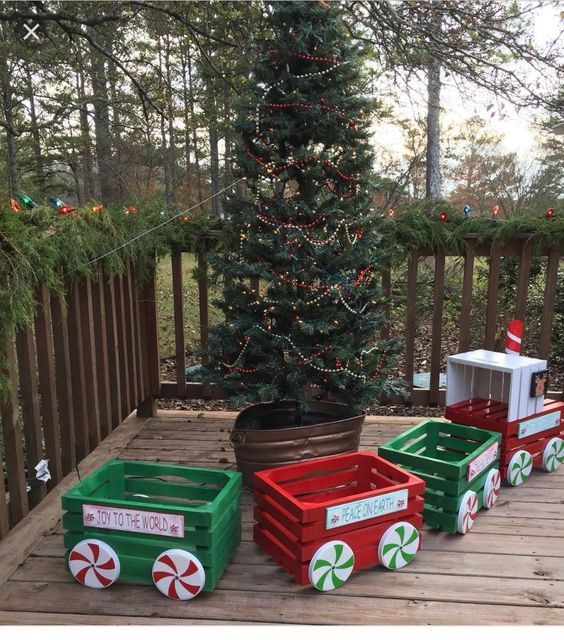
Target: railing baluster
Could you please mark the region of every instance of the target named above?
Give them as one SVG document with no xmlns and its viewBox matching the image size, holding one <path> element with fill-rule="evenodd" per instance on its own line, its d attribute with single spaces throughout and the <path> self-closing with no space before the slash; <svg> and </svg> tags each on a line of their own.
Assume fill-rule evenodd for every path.
<svg viewBox="0 0 564 640">
<path fill-rule="evenodd" d="M 438 251 L 435 257 L 435 268 L 433 302 L 432 336 L 431 353 L 430 388 L 429 393 L 429 403 L 431 406 L 439 404 L 439 388 L 441 361 L 441 344 L 443 329 L 444 284 L 445 268 L 445 253 L 442 251 Z"/>
<path fill-rule="evenodd" d="M 103 266 L 99 263 L 97 268 L 98 276 L 97 280 L 92 283 L 92 310 L 97 369 L 96 367 L 100 431 L 100 438 L 104 439 L 111 431 L 112 410 L 111 405 L 112 388 L 110 384 L 108 344 L 108 332 L 106 318 Z"/>
<path fill-rule="evenodd" d="M 127 338 L 126 342 L 126 346 L 128 353 L 130 372 L 131 396 L 132 403 L 130 409 L 136 408 L 140 400 L 138 373 L 138 362 L 136 346 L 136 329 L 134 317 L 133 296 L 133 286 L 131 270 L 131 266 L 129 263 L 124 279 L 125 315 L 127 330 L 126 334 Z"/>
<path fill-rule="evenodd" d="M 28 512 L 27 484 L 21 427 L 18 418 L 18 395 L 16 370 L 17 366 L 12 335 L 4 335 L 3 351 L 0 358 L 0 374 L 8 381 L 8 394 L 0 403 L 0 416 L 2 423 L 4 447 L 7 475 L 7 484 L 10 497 L 9 508 L 11 528 L 15 526 Z M 2 362 L 6 362 L 6 367 L 2 366 Z"/>
<path fill-rule="evenodd" d="M 514 317 L 525 322 L 526 317 L 527 297 L 532 257 L 532 246 L 531 242 L 524 241 L 521 252 L 519 267 Z"/>
<path fill-rule="evenodd" d="M 413 384 L 414 362 L 414 349 L 416 325 L 417 282 L 418 255 L 417 251 L 411 250 L 408 262 L 407 285 L 407 299 L 406 322 L 405 339 L 406 343 L 405 348 L 405 378 L 407 386 L 408 398 L 409 403 L 413 401 Z"/>
<path fill-rule="evenodd" d="M 54 344 L 51 330 L 52 322 L 48 288 L 44 285 L 36 292 L 37 310 L 35 321 L 35 330 L 40 396 L 41 396 L 41 411 L 46 455 L 49 460 L 49 468 L 52 478 L 48 485 L 49 489 L 55 486 L 63 477 L 63 473 L 61 453 L 61 441 L 59 429 L 59 416 L 56 403 L 57 394 L 55 376 Z"/>
<path fill-rule="evenodd" d="M 501 262 L 501 251 L 499 245 L 491 248 L 490 261 L 490 265 L 488 277 L 488 284 L 485 331 L 484 348 L 489 350 L 493 350 L 495 345 L 495 340 L 497 321 L 497 303 L 499 287 L 499 274 Z"/>
<path fill-rule="evenodd" d="M 119 371 L 119 380 L 121 387 L 122 408 L 120 419 L 122 420 L 129 415 L 132 409 L 132 402 L 130 388 L 130 372 L 126 346 L 127 342 L 126 338 L 127 330 L 125 319 L 125 308 L 123 276 L 116 276 L 114 280 L 115 288 L 114 286 L 117 326 L 117 340 L 119 359 L 120 364 Z"/>
<path fill-rule="evenodd" d="M 38 388 L 38 381 L 33 332 L 30 326 L 19 328 L 16 334 L 16 346 L 18 358 L 19 385 L 20 389 L 21 407 L 25 440 L 25 455 L 28 479 L 35 478 L 34 468 L 40 460 L 44 458 Z M 29 481 L 30 489 L 28 496 L 30 507 L 36 506 L 46 494 L 45 484 Z"/>
<path fill-rule="evenodd" d="M 550 352 L 551 335 L 554 313 L 554 308 L 556 297 L 560 250 L 555 246 L 550 249 L 547 262 L 547 266 L 543 306 L 542 311 L 539 344 L 539 358 L 548 359 Z"/>
<path fill-rule="evenodd" d="M 469 349 L 470 339 L 470 330 L 473 286 L 474 256 L 473 250 L 470 247 L 466 249 L 464 256 L 464 269 L 462 295 L 461 310 L 459 322 L 459 352 L 465 352 Z"/>
<path fill-rule="evenodd" d="M 97 372 L 96 373 L 97 363 L 95 350 L 92 296 L 91 280 L 83 279 L 79 284 L 79 291 L 80 311 L 82 326 L 84 376 L 86 387 L 86 407 L 89 420 L 88 425 L 88 433 L 89 451 L 95 450 L 101 439 Z"/>
<path fill-rule="evenodd" d="M 182 281 L 183 276 L 182 271 L 182 254 L 180 250 L 176 249 L 172 253 L 171 258 L 174 306 L 175 344 L 176 380 L 177 392 L 178 396 L 182 398 L 186 396 L 186 352 L 184 330 L 183 286 Z"/>
<path fill-rule="evenodd" d="M 209 363 L 209 357 L 207 353 L 209 346 L 208 340 L 209 336 L 209 302 L 208 279 L 208 271 L 207 252 L 208 248 L 207 241 L 203 239 L 198 252 L 198 270 L 199 276 L 198 280 L 199 300 L 200 336 L 200 342 L 201 348 L 204 353 L 202 357 L 202 363 Z M 258 290 L 258 278 L 257 280 L 257 292 Z"/>
<path fill-rule="evenodd" d="M 112 430 L 119 425 L 123 414 L 122 403 L 122 384 L 121 367 L 119 353 L 115 290 L 115 276 L 113 274 L 105 276 L 104 283 L 105 309 L 108 347 L 109 375 L 110 387 L 113 391 L 111 399 L 111 428 Z"/>
<path fill-rule="evenodd" d="M 63 473 L 66 474 L 76 466 L 76 431 L 74 414 L 72 374 L 70 359 L 69 333 L 66 307 L 64 303 L 64 299 L 54 295 L 51 299 L 51 307 L 54 351 L 55 361 L 55 381 L 59 419 L 61 443 L 61 456 Z"/>
</svg>

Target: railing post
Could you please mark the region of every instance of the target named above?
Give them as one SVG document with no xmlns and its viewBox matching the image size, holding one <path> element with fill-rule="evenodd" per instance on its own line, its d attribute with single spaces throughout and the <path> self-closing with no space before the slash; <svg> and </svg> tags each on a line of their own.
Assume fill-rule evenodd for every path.
<svg viewBox="0 0 564 640">
<path fill-rule="evenodd" d="M 430 384 L 429 391 L 429 405 L 438 405 L 439 401 L 439 394 L 441 343 L 443 328 L 444 283 L 445 269 L 445 255 L 444 251 L 438 250 L 435 256 L 435 264 L 433 304 L 432 334 Z"/>
<path fill-rule="evenodd" d="M 501 251 L 499 245 L 491 248 L 490 265 L 488 277 L 488 288 L 487 297 L 486 318 L 484 348 L 488 350 L 493 350 L 495 343 L 495 338 L 497 322 L 497 303 L 499 287 L 499 282 L 501 259 Z"/>
<path fill-rule="evenodd" d="M 178 249 L 174 249 L 171 256 L 172 277 L 173 285 L 174 316 L 175 334 L 175 349 L 176 377 L 177 393 L 179 397 L 186 397 L 186 351 L 184 331 L 183 285 L 182 262 L 182 252 Z"/>
<path fill-rule="evenodd" d="M 547 268 L 541 324 L 539 343 L 539 357 L 543 359 L 548 359 L 550 351 L 551 336 L 551 332 L 554 314 L 554 308 L 557 290 L 557 281 L 559 262 L 559 247 L 555 246 L 550 249 L 547 262 Z"/>
</svg>

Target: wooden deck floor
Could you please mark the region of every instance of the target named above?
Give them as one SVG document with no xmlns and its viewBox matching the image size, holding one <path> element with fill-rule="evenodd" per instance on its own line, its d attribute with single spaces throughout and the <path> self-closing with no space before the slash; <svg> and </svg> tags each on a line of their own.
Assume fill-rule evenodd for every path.
<svg viewBox="0 0 564 640">
<path fill-rule="evenodd" d="M 522 488 L 503 488 L 497 505 L 490 512 L 481 511 L 472 532 L 465 536 L 451 536 L 438 532 L 424 531 L 423 547 L 411 565 L 396 573 L 378 568 L 355 573 L 341 589 L 324 594 L 298 585 L 252 542 L 252 494 L 243 490 L 243 541 L 214 593 L 204 593 L 188 603 L 170 601 L 151 587 L 119 585 L 101 591 L 89 590 L 75 583 L 65 569 L 60 513 L 60 494 L 77 481 L 73 473 L 45 501 L 0 544 L 0 624 L 237 624 L 241 623 L 364 624 L 564 624 L 564 468 L 551 475 L 536 471 Z M 155 419 L 130 418 L 81 464 L 83 475 L 110 457 L 165 461 L 229 469 L 235 461 L 227 438 L 234 414 L 163 412 Z M 362 437 L 362 447 L 376 451 L 379 445 L 418 419 L 367 418 Z"/>
</svg>

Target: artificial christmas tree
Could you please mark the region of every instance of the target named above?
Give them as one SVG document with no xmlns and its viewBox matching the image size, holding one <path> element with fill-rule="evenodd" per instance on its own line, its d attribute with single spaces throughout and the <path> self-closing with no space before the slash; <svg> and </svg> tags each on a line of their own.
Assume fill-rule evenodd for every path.
<svg viewBox="0 0 564 640">
<path fill-rule="evenodd" d="M 243 196 L 234 196 L 225 204 L 228 215 L 224 252 L 211 259 L 215 272 L 225 279 L 224 299 L 218 304 L 225 314 L 225 322 L 211 329 L 209 379 L 227 390 L 229 397 L 245 401 L 291 399 L 293 403 L 285 425 L 279 417 L 277 427 L 307 424 L 313 395 L 338 397 L 349 407 L 348 415 L 362 415 L 362 406 L 399 387 L 388 375 L 401 345 L 395 339 L 379 340 L 384 321 L 380 285 L 380 270 L 389 263 L 391 247 L 384 246 L 378 227 L 389 222 L 371 213 L 370 183 L 372 156 L 368 133 L 368 118 L 374 103 L 362 96 L 360 58 L 339 16 L 339 5 L 322 2 L 276 2 L 266 5 L 274 37 L 264 44 L 264 53 L 251 79 L 237 125 L 242 139 L 236 155 L 236 168 L 247 181 Z M 256 427 L 256 411 L 250 418 Z"/>
</svg>

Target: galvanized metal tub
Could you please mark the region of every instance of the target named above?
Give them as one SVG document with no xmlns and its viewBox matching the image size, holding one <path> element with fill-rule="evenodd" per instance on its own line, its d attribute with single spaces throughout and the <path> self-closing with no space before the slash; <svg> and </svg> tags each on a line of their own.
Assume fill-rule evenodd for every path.
<svg viewBox="0 0 564 640">
<path fill-rule="evenodd" d="M 299 461 L 357 451 L 365 415 L 352 412 L 348 405 L 331 402 L 309 402 L 309 410 L 304 416 L 304 424 L 300 426 L 292 425 L 296 403 L 290 400 L 256 404 L 242 411 L 238 416 L 230 435 L 230 440 L 235 452 L 238 468 L 243 473 L 243 483 L 252 489 L 252 480 L 254 472 L 269 468 L 291 464 Z"/>
</svg>

